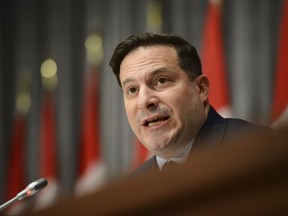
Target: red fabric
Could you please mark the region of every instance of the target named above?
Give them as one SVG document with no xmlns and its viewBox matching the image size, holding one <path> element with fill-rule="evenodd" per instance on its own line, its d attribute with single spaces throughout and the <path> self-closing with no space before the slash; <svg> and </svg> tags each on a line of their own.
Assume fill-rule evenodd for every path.
<svg viewBox="0 0 288 216">
<path fill-rule="evenodd" d="M 98 94 L 98 82 L 97 71 L 95 68 L 91 68 L 90 70 L 86 72 L 85 83 L 83 104 L 82 119 L 82 125 L 80 145 L 80 158 L 79 171 L 79 175 L 82 176 L 88 168 L 90 164 L 100 159 L 100 139 L 99 135 L 100 131 L 99 122 L 99 108 L 97 103 L 99 99 Z"/>
<path fill-rule="evenodd" d="M 287 59 L 288 55 L 288 1 L 286 0 L 284 1 L 283 2 L 283 10 L 282 19 L 280 27 L 279 41 L 278 48 L 278 57 L 276 63 L 276 74 L 274 92 L 274 98 L 272 110 L 272 121 L 274 121 L 283 113 L 285 109 L 288 104 L 288 63 Z"/>
<path fill-rule="evenodd" d="M 41 158 L 40 156 L 41 166 L 41 175 L 45 178 L 55 178 L 57 175 L 57 157 L 55 133 L 56 129 L 55 120 L 55 108 L 54 99 L 52 94 L 48 92 L 45 92 L 44 95 L 42 103 L 41 115 L 40 122 L 40 129 L 41 131 L 40 136 Z"/>
<path fill-rule="evenodd" d="M 220 109 L 224 106 L 226 106 L 230 104 L 228 92 L 227 79 L 226 70 L 224 60 L 224 49 L 222 36 L 221 15 L 221 6 L 220 1 L 211 1 L 209 4 L 206 17 L 204 28 L 202 56 L 203 72 L 209 78 L 210 82 L 210 91 L 209 100 L 216 110 Z"/>
<path fill-rule="evenodd" d="M 134 169 L 138 167 L 149 158 L 150 154 L 150 153 L 145 146 L 142 145 L 140 141 L 136 138 L 135 143 L 135 150 L 133 162 L 132 169 Z"/>
<path fill-rule="evenodd" d="M 12 130 L 12 134 L 11 145 L 8 164 L 9 164 L 8 170 L 7 181 L 7 201 L 15 196 L 26 187 L 25 174 L 24 158 L 25 150 L 24 152 L 25 134 L 25 128 L 26 120 L 24 115 L 18 114 L 15 117 Z"/>
</svg>

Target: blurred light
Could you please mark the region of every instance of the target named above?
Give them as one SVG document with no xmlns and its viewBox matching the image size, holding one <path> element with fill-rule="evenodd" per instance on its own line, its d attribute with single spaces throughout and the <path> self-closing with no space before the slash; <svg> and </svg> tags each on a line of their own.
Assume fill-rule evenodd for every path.
<svg viewBox="0 0 288 216">
<path fill-rule="evenodd" d="M 102 40 L 99 34 L 91 34 L 90 36 L 89 34 L 85 41 L 85 46 L 88 51 L 94 52 L 99 50 L 100 48 L 101 50 L 102 44 Z"/>
<path fill-rule="evenodd" d="M 159 1 L 151 0 L 150 0 L 148 4 L 148 10 L 147 21 L 148 25 L 147 27 L 149 31 L 158 32 L 160 32 L 162 28 L 162 5 Z"/>
<path fill-rule="evenodd" d="M 57 65 L 55 61 L 53 59 L 49 58 L 42 63 L 40 71 L 41 71 L 42 81 L 42 85 L 44 89 L 44 90 L 51 91 L 55 89 L 57 85 Z"/>
<path fill-rule="evenodd" d="M 28 113 L 29 109 L 30 111 L 31 104 L 31 100 L 30 93 L 28 92 L 22 91 L 24 92 L 19 92 L 17 95 L 16 102 L 16 106 L 17 112 L 24 114 Z"/>
<path fill-rule="evenodd" d="M 103 58 L 103 52 L 102 39 L 100 35 L 96 33 L 94 33 L 89 35 L 88 35 L 85 41 L 86 55 L 87 60 L 88 64 L 97 65 L 101 63 Z"/>
<path fill-rule="evenodd" d="M 16 105 L 16 109 L 18 113 L 26 114 L 30 109 L 31 105 L 31 97 L 30 92 L 31 82 L 32 80 L 31 73 L 29 73 L 25 71 L 20 71 L 17 78 L 17 86 Z"/>
<path fill-rule="evenodd" d="M 57 66 L 55 61 L 52 59 L 48 59 L 44 61 L 41 66 L 41 73 L 42 77 L 48 78 L 52 77 L 56 74 L 57 70 Z"/>
</svg>

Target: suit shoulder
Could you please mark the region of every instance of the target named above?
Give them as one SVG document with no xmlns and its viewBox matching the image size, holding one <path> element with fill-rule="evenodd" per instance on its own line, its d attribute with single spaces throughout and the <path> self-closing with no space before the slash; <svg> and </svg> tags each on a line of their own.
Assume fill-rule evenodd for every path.
<svg viewBox="0 0 288 216">
<path fill-rule="evenodd" d="M 233 129 L 233 128 L 238 129 L 247 129 L 260 130 L 265 130 L 272 131 L 272 129 L 268 127 L 255 124 L 252 123 L 242 119 L 234 118 L 225 118 L 225 119 L 227 122 L 227 127 Z"/>
<path fill-rule="evenodd" d="M 271 128 L 255 124 L 252 123 L 241 119 L 232 118 L 231 118 L 224 119 L 227 121 L 226 128 L 226 132 L 225 132 L 227 136 L 234 135 L 239 135 L 237 136 L 253 134 L 266 133 L 271 133 L 274 131 Z"/>
</svg>

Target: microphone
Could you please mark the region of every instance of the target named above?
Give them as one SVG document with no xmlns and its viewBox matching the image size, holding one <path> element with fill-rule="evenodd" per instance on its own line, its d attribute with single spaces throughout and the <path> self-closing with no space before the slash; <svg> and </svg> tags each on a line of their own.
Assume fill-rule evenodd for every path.
<svg viewBox="0 0 288 216">
<path fill-rule="evenodd" d="M 4 209 L 12 204 L 17 201 L 33 195 L 37 193 L 41 190 L 48 185 L 47 179 L 41 178 L 29 184 L 25 189 L 20 192 L 13 198 L 8 201 L 2 205 L 0 207 L 0 211 Z"/>
</svg>

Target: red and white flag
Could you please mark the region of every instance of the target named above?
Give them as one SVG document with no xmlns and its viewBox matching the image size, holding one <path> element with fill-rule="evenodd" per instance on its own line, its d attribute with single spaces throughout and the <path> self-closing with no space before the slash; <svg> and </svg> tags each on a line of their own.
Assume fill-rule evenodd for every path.
<svg viewBox="0 0 288 216">
<path fill-rule="evenodd" d="M 100 187 L 105 183 L 106 177 L 106 168 L 101 154 L 99 118 L 99 102 L 97 69 L 91 66 L 85 75 L 84 91 L 83 102 L 81 132 L 79 152 L 79 164 L 78 179 L 76 185 L 76 195 L 83 195 L 94 191 Z"/>
<path fill-rule="evenodd" d="M 42 193 L 38 193 L 36 201 L 36 208 L 41 208 L 46 207 L 52 204 L 56 200 L 58 193 L 58 170 L 56 142 L 56 126 L 55 117 L 56 119 L 55 110 L 55 106 L 53 94 L 49 91 L 45 91 L 43 94 L 40 118 L 40 167 L 41 177 L 45 178 L 48 182 L 47 186 Z"/>
<path fill-rule="evenodd" d="M 280 29 L 278 49 L 278 54 L 276 64 L 276 75 L 275 79 L 274 92 L 272 112 L 272 127 L 276 129 L 288 125 L 288 63 L 287 59 L 288 55 L 288 0 L 283 1 L 283 5 L 282 9 L 283 9 L 281 22 Z"/>
<path fill-rule="evenodd" d="M 221 0 L 210 0 L 209 2 L 204 28 L 202 55 L 203 73 L 209 78 L 210 82 L 210 91 L 209 100 L 212 105 L 219 113 L 225 117 L 231 117 L 231 110 L 229 97 L 228 86 L 225 62 L 224 48 L 222 35 L 221 14 Z"/>
</svg>

